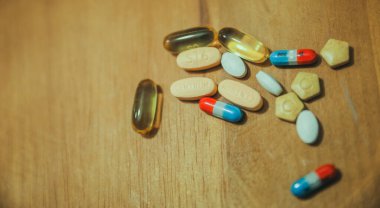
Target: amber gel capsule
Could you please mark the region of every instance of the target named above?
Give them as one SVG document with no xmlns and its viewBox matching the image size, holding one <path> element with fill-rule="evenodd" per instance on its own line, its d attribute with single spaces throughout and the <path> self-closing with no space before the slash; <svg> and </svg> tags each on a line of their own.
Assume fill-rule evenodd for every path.
<svg viewBox="0 0 380 208">
<path fill-rule="evenodd" d="M 191 28 L 172 33 L 168 35 L 164 38 L 164 48 L 174 54 L 177 54 L 183 51 L 194 48 L 214 45 L 216 41 L 216 33 L 214 29 L 210 27 L 193 27 L 195 28 Z"/>
<path fill-rule="evenodd" d="M 156 115 L 158 101 L 158 97 L 157 86 L 152 80 L 146 79 L 140 82 L 137 87 L 135 95 L 134 100 L 132 115 L 132 124 L 135 131 L 141 134 L 148 134 L 154 127 L 154 123 Z"/>
<path fill-rule="evenodd" d="M 230 52 L 235 54 L 248 61 L 256 63 L 261 63 L 267 60 L 269 53 L 268 49 L 264 46 L 262 42 L 258 41 L 257 39 L 234 28 L 227 28 L 227 27 L 220 30 L 218 35 L 218 39 L 221 45 L 222 45 Z"/>
</svg>

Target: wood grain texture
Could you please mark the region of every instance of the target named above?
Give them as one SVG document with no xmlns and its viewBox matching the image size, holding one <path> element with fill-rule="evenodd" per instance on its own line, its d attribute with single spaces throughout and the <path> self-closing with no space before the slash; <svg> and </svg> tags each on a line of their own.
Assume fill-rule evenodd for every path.
<svg viewBox="0 0 380 208">
<path fill-rule="evenodd" d="M 239 1 L 215 0 L 152 1 L 46 0 L 0 0 L 0 207 L 380 207 L 380 107 L 380 11 L 379 0 L 358 1 L 352 0 L 303 0 L 276 1 L 243 0 Z M 273 50 L 288 48 L 312 48 L 319 52 L 329 37 L 348 41 L 354 50 L 354 64 L 339 70 L 332 70 L 323 62 L 315 68 L 279 69 L 273 66 L 248 64 L 251 76 L 241 82 L 256 88 L 266 100 L 266 108 L 258 113 L 247 113 L 247 122 L 241 125 L 234 125 L 209 116 L 200 111 L 196 103 L 182 102 L 169 94 L 169 87 L 172 82 L 181 78 L 196 76 L 210 77 L 218 82 L 229 77 L 220 67 L 203 73 L 190 73 L 178 68 L 173 57 L 162 46 L 163 37 L 173 31 L 205 24 L 211 25 L 218 29 L 224 26 L 236 27 L 255 36 Z M 259 69 L 273 74 L 289 91 L 291 82 L 299 71 L 314 71 L 323 80 L 324 94 L 306 105 L 319 119 L 323 127 L 321 144 L 314 146 L 305 145 L 297 137 L 294 124 L 281 121 L 274 116 L 274 97 L 260 88 L 253 77 Z M 164 98 L 161 127 L 153 138 L 147 139 L 135 133 L 131 126 L 131 112 L 135 88 L 140 79 L 151 78 L 162 87 Z M 342 180 L 308 200 L 299 200 L 290 195 L 289 188 L 293 181 L 324 163 L 334 163 L 342 172 Z"/>
</svg>

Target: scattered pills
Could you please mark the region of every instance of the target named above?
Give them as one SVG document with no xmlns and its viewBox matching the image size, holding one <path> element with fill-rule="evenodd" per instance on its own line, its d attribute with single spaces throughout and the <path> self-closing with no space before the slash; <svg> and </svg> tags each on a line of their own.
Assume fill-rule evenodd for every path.
<svg viewBox="0 0 380 208">
<path fill-rule="evenodd" d="M 220 64 L 221 59 L 221 55 L 219 50 L 217 48 L 211 47 L 200 47 L 181 52 L 177 57 L 176 62 L 179 67 L 189 71 L 198 71 L 208 69 L 216 66 Z"/>
<path fill-rule="evenodd" d="M 246 67 L 242 59 L 238 56 L 234 54 L 227 52 L 225 53 L 223 53 L 221 61 L 222 66 L 225 71 L 230 75 L 237 78 L 241 78 L 245 76 L 247 72 L 247 71 Z"/>
<path fill-rule="evenodd" d="M 270 58 L 271 63 L 276 66 L 283 66 L 300 65 L 304 65 L 313 64 L 317 59 L 317 55 L 314 50 L 310 49 L 296 49 L 292 50 L 278 50 L 271 53 Z"/>
<path fill-rule="evenodd" d="M 222 119 L 231 122 L 235 123 L 241 121 L 243 117 L 243 114 L 241 110 L 237 107 L 233 105 L 229 104 L 220 101 L 214 100 L 216 99 L 205 97 L 207 98 L 203 98 L 199 101 L 199 105 L 200 109 L 208 114 Z"/>
<path fill-rule="evenodd" d="M 335 68 L 343 65 L 348 63 L 350 59 L 349 54 L 349 45 L 347 42 L 339 40 L 331 39 L 329 39 L 320 52 L 321 55 L 326 62 L 330 67 Z"/>
<path fill-rule="evenodd" d="M 153 130 L 154 126 L 155 119 L 158 101 L 157 100 L 158 96 L 156 84 L 151 80 L 147 79 L 141 81 L 138 85 L 136 90 L 132 112 L 132 125 L 134 130 L 139 133 L 144 135 L 147 134 Z"/>
<path fill-rule="evenodd" d="M 317 119 L 313 113 L 311 111 L 307 110 L 303 110 L 298 116 L 296 123 L 296 129 L 299 137 L 303 142 L 307 144 L 311 144 L 315 142 L 317 140 L 319 132 L 319 124 Z"/>
<path fill-rule="evenodd" d="M 221 44 L 230 52 L 235 54 L 248 61 L 256 63 L 261 63 L 267 60 L 269 56 L 269 52 L 267 48 L 262 43 L 252 36 L 244 33 L 234 28 L 230 28 L 226 27 L 221 29 L 218 34 L 218 39 Z"/>
<path fill-rule="evenodd" d="M 279 82 L 271 76 L 263 71 L 259 71 L 256 75 L 256 78 L 261 87 L 262 87 L 270 93 L 276 96 L 279 96 L 283 91 L 283 89 Z"/>
<path fill-rule="evenodd" d="M 308 174 L 302 178 L 293 183 L 291 187 L 291 191 L 293 195 L 300 198 L 304 198 L 309 196 L 315 192 L 318 189 L 333 181 L 336 177 L 337 175 L 337 171 L 334 165 L 330 164 L 326 164 L 326 165 L 321 166 L 314 171 Z"/>
<path fill-rule="evenodd" d="M 263 100 L 260 94 L 254 89 L 246 85 L 236 81 L 230 80 L 224 80 L 219 83 L 218 88 L 219 93 L 225 98 L 234 104 L 247 110 L 256 111 L 260 109 L 263 105 Z"/>
<path fill-rule="evenodd" d="M 171 94 L 179 99 L 184 100 L 198 100 L 203 97 L 210 96 L 214 95 L 217 91 L 217 86 L 213 80 L 208 78 L 202 77 L 189 77 L 191 78 L 187 78 L 175 81 L 171 86 L 170 89 Z"/>
<path fill-rule="evenodd" d="M 291 89 L 303 100 L 308 100 L 320 94 L 320 85 L 319 78 L 317 74 L 304 72 L 299 72 L 294 80 L 291 85 Z"/>
<path fill-rule="evenodd" d="M 275 109 L 275 115 L 280 118 L 287 121 L 294 122 L 296 119 L 299 113 L 303 110 L 304 106 L 304 104 L 299 99 L 295 93 L 291 92 L 284 95 L 277 97 L 275 103 L 276 108 Z"/>
<path fill-rule="evenodd" d="M 168 35 L 164 38 L 164 48 L 174 54 L 177 54 L 183 51 L 188 50 L 194 48 L 214 45 L 216 40 L 216 33 L 214 29 L 210 27 L 193 27 L 195 28 L 191 28 L 172 33 Z"/>
</svg>

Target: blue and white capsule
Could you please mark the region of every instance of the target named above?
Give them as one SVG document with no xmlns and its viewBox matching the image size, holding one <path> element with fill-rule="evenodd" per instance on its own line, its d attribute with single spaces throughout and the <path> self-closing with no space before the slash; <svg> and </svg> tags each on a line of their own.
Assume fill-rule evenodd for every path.
<svg viewBox="0 0 380 208">
<path fill-rule="evenodd" d="M 281 50 L 273 51 L 270 56 L 270 60 L 273 65 L 278 66 L 285 66 L 300 65 L 304 65 L 313 64 L 317 59 L 317 55 L 315 51 L 311 49 L 295 49 L 293 50 Z"/>
<path fill-rule="evenodd" d="M 222 119 L 231 122 L 235 123 L 241 121 L 243 117 L 243 114 L 239 107 L 219 101 L 218 101 L 212 98 L 206 97 L 207 98 L 203 98 L 199 101 L 199 105 L 200 109 L 208 114 Z"/>
<path fill-rule="evenodd" d="M 293 183 L 291 187 L 291 191 L 296 197 L 303 198 L 310 196 L 313 192 L 330 182 L 336 177 L 337 173 L 337 171 L 334 165 L 330 164 L 326 164 L 326 165 L 321 166 L 314 171 L 308 174 L 302 178 Z"/>
</svg>

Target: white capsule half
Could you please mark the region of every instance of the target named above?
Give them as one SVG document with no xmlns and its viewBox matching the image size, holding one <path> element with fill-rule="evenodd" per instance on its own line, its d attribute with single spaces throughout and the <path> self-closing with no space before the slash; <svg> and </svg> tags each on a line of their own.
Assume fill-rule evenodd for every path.
<svg viewBox="0 0 380 208">
<path fill-rule="evenodd" d="M 256 74 L 256 78 L 258 82 L 261 86 L 262 87 L 270 93 L 276 96 L 278 96 L 284 91 L 278 81 L 268 74 L 262 71 L 260 71 Z"/>
<path fill-rule="evenodd" d="M 307 144 L 311 144 L 315 142 L 317 140 L 319 132 L 319 124 L 317 119 L 313 113 L 311 111 L 307 110 L 303 110 L 298 116 L 296 123 L 296 127 L 298 135 L 303 142 Z"/>
</svg>

